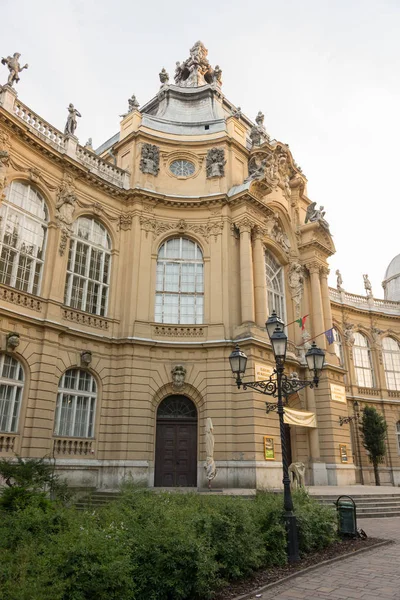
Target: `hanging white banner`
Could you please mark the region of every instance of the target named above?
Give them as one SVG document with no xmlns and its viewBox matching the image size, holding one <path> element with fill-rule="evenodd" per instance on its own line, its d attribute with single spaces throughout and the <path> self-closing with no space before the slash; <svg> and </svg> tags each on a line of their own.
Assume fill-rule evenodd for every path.
<svg viewBox="0 0 400 600">
<path fill-rule="evenodd" d="M 306 427 L 316 428 L 317 427 L 315 414 L 311 412 L 302 411 L 284 407 L 284 421 L 286 424 L 299 426 Z"/>
</svg>

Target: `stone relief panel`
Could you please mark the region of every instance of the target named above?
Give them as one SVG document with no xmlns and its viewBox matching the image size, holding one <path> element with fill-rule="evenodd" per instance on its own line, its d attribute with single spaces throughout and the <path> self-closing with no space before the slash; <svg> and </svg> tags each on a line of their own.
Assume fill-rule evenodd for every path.
<svg viewBox="0 0 400 600">
<path fill-rule="evenodd" d="M 72 231 L 72 225 L 76 208 L 77 199 L 74 181 L 71 175 L 65 173 L 63 181 L 57 191 L 56 214 L 56 223 L 61 232 L 61 235 L 59 247 L 59 253 L 62 257 L 64 253 Z"/>
<path fill-rule="evenodd" d="M 160 154 L 159 147 L 155 145 L 144 143 L 142 146 L 141 151 L 140 170 L 144 173 L 150 174 L 156 176 L 158 175 L 160 167 L 159 168 L 160 160 Z"/>
<path fill-rule="evenodd" d="M 225 174 L 225 166 L 226 162 L 224 149 L 218 148 L 212 148 L 208 150 L 206 161 L 206 168 L 207 178 L 219 177 L 223 177 Z"/>
<path fill-rule="evenodd" d="M 211 235 L 216 240 L 219 234 L 221 235 L 224 227 L 224 223 L 222 219 L 215 221 L 209 221 L 204 224 L 187 222 L 186 220 L 182 219 L 177 222 L 169 222 L 161 221 L 149 216 L 141 215 L 139 219 L 141 227 L 146 233 L 146 238 L 149 232 L 153 234 L 153 239 L 155 239 L 162 233 L 172 230 L 177 230 L 182 233 L 189 232 L 197 233 L 202 236 L 208 241 Z"/>
<path fill-rule="evenodd" d="M 248 182 L 254 181 L 256 189 L 263 195 L 267 195 L 279 187 L 283 192 L 286 198 L 290 199 L 292 193 L 291 188 L 292 180 L 294 184 L 298 185 L 298 175 L 292 164 L 293 163 L 287 147 L 279 143 L 277 146 L 272 148 L 266 147 L 252 154 L 248 163 L 248 168 L 249 174 L 245 181 Z"/>
<path fill-rule="evenodd" d="M 296 262 L 292 262 L 290 266 L 288 274 L 288 281 L 292 299 L 293 299 L 295 307 L 295 312 L 296 318 L 300 318 L 301 302 L 303 294 L 304 280 L 304 271 L 303 266 Z"/>
</svg>

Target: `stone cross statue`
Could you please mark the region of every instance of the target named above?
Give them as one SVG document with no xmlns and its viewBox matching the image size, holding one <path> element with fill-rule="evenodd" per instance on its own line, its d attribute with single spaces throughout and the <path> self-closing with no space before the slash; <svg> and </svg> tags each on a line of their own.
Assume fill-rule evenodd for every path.
<svg viewBox="0 0 400 600">
<path fill-rule="evenodd" d="M 7 66 L 9 70 L 9 74 L 7 83 L 11 88 L 14 83 L 18 83 L 20 79 L 19 74 L 21 71 L 28 68 L 28 64 L 25 64 L 22 68 L 19 63 L 19 59 L 21 55 L 20 53 L 15 53 L 12 57 L 8 56 L 7 58 L 2 58 L 1 61 L 2 64 Z"/>
<path fill-rule="evenodd" d="M 78 110 L 76 109 L 72 103 L 70 103 L 68 107 L 69 112 L 64 132 L 65 135 L 70 135 L 74 136 L 77 126 L 77 117 L 81 117 L 82 116 Z"/>
</svg>

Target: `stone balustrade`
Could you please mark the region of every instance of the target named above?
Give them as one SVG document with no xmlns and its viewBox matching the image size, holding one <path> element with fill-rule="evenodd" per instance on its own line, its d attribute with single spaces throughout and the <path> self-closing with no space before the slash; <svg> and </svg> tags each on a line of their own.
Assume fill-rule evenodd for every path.
<svg viewBox="0 0 400 600">
<path fill-rule="evenodd" d="M 89 440 L 69 438 L 55 438 L 53 444 L 54 454 L 59 455 L 64 455 L 85 456 L 90 455 L 94 453 L 93 446 L 93 441 Z"/>
<path fill-rule="evenodd" d="M 16 436 L 12 434 L 0 434 L 0 453 L 14 453 L 15 446 Z"/>
<path fill-rule="evenodd" d="M 329 288 L 329 292 L 330 300 L 337 303 L 354 307 L 360 309 L 394 315 L 400 315 L 400 302 L 391 301 L 353 294 L 344 291 L 342 292 L 333 288 Z"/>
<path fill-rule="evenodd" d="M 124 189 L 129 189 L 130 185 L 130 178 L 128 172 L 106 161 L 98 156 L 92 151 L 79 145 L 76 138 L 72 136 L 67 136 L 47 122 L 16 98 L 14 93 L 9 92 L 10 97 L 7 102 L 3 100 L 2 104 L 5 109 L 11 112 L 28 127 L 28 129 L 43 141 L 59 152 L 71 157 L 89 169 L 90 172 L 117 187 Z"/>
</svg>

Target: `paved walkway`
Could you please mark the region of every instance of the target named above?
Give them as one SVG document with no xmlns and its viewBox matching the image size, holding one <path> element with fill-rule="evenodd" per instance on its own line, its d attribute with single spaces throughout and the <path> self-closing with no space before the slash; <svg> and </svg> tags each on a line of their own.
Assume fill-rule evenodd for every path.
<svg viewBox="0 0 400 600">
<path fill-rule="evenodd" d="M 366 519 L 358 521 L 358 526 L 364 529 L 369 536 L 395 540 L 396 543 L 366 552 L 298 576 L 257 596 L 263 600 L 368 600 L 400 600 L 400 517 L 393 518 Z"/>
</svg>

